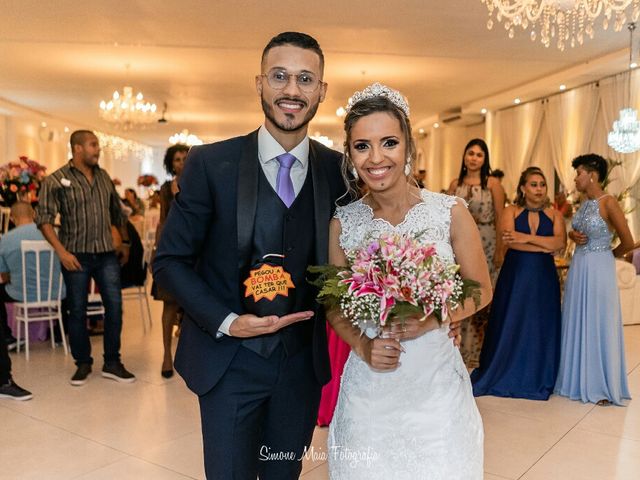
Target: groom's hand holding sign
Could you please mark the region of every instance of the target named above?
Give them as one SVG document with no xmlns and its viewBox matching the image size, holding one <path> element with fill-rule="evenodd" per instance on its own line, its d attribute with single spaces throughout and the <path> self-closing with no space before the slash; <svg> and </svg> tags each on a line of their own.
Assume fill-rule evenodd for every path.
<svg viewBox="0 0 640 480">
<path fill-rule="evenodd" d="M 231 336 L 236 337 L 245 338 L 274 333 L 279 330 L 291 324 L 301 321 L 309 320 L 315 314 L 311 311 L 303 311 L 281 316 L 272 315 L 261 317 L 251 314 L 244 314 L 237 317 L 231 324 L 229 328 L 229 332 Z"/>
</svg>

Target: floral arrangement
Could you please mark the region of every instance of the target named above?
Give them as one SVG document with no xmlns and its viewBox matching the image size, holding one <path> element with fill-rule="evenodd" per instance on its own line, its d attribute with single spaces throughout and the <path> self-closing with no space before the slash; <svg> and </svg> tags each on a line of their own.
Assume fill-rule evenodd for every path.
<svg viewBox="0 0 640 480">
<path fill-rule="evenodd" d="M 473 298 L 477 308 L 480 303 L 479 282 L 461 278 L 458 265 L 444 262 L 438 255 L 434 246 L 422 244 L 412 236 L 396 234 L 385 234 L 362 248 L 346 252 L 348 267 L 324 266 L 310 267 L 310 273 L 320 274 L 312 283 L 320 288 L 319 301 L 330 307 L 338 307 L 344 316 L 361 329 L 374 328 L 379 332 L 388 324 L 390 317 L 406 318 L 417 314 L 424 319 L 433 314 L 440 323 L 447 318 L 449 311 L 456 308 L 467 298 Z"/>
<path fill-rule="evenodd" d="M 0 167 L 0 194 L 3 202 L 7 205 L 11 205 L 19 199 L 30 202 L 37 201 L 40 184 L 45 176 L 46 167 L 42 166 L 36 161 L 32 160 L 25 156 L 20 156 L 18 161 L 9 163 Z"/>
<path fill-rule="evenodd" d="M 154 175 L 148 174 L 143 174 L 145 175 L 140 175 L 137 180 L 137 184 L 142 186 L 149 187 L 159 184 L 157 179 Z"/>
</svg>

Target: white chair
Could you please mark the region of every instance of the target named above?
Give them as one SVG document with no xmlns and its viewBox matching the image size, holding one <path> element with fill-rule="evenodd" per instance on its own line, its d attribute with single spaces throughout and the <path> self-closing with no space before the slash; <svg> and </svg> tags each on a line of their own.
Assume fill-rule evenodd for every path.
<svg viewBox="0 0 640 480">
<path fill-rule="evenodd" d="M 7 232 L 9 228 L 10 216 L 10 210 L 12 210 L 8 207 L 0 207 L 0 233 L 3 234 Z"/>
<path fill-rule="evenodd" d="M 88 293 L 86 315 L 87 317 L 92 316 L 99 315 L 103 316 L 105 314 L 105 310 L 100 293 L 97 290 L 95 280 L 91 278 L 89 286 Z"/>
<path fill-rule="evenodd" d="M 139 304 L 144 333 L 147 332 L 147 319 L 150 330 L 152 327 L 152 316 L 148 297 L 147 284 L 148 272 L 142 285 L 136 285 L 128 287 L 122 290 L 122 300 L 138 300 Z M 143 260 L 143 266 L 147 267 Z M 146 316 L 145 313 L 145 303 L 146 305 Z"/>
<path fill-rule="evenodd" d="M 620 302 L 622 314 L 623 325 L 627 325 L 640 324 L 640 281 L 636 272 L 634 265 L 625 261 L 620 259 L 616 259 L 616 273 L 620 296 Z"/>
<path fill-rule="evenodd" d="M 152 327 L 152 315 L 148 298 L 147 283 L 149 275 L 147 270 L 150 263 L 155 242 L 155 231 L 147 231 L 142 241 L 143 248 L 142 267 L 145 273 L 142 285 L 135 285 L 127 287 L 122 290 L 122 300 L 138 300 L 139 304 L 144 334 L 147 330 L 147 323 L 145 320 L 145 303 L 146 305 L 146 317 L 150 330 Z"/>
<path fill-rule="evenodd" d="M 21 341 L 21 324 L 24 324 L 25 336 L 25 345 L 26 359 L 29 360 L 29 322 L 49 321 L 52 348 L 56 348 L 53 333 L 53 320 L 58 320 L 65 356 L 68 352 L 62 317 L 61 299 L 63 280 L 61 272 L 57 276 L 57 287 L 54 283 L 54 264 L 59 261 L 53 249 L 47 241 L 34 241 L 22 240 L 21 244 L 22 270 L 23 286 L 22 284 L 23 302 L 14 302 L 14 307 L 17 332 L 17 351 L 20 351 Z M 27 260 L 33 258 L 35 266 L 36 291 L 32 292 L 27 292 L 27 287 L 30 283 L 28 275 Z M 47 289 L 43 288 L 43 278 L 48 278 Z M 49 253 L 47 262 L 43 257 L 45 253 Z M 35 295 L 35 300 L 30 300 Z"/>
<path fill-rule="evenodd" d="M 147 207 L 144 217 L 144 225 L 143 232 L 145 236 L 149 232 L 155 232 L 157 228 L 160 218 L 160 208 L 152 209 Z M 145 238 L 142 234 L 140 238 Z"/>
</svg>

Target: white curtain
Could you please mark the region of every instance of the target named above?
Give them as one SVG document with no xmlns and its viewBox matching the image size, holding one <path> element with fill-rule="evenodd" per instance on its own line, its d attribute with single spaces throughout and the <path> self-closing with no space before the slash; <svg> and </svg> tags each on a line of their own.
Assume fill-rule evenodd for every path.
<svg viewBox="0 0 640 480">
<path fill-rule="evenodd" d="M 602 121 L 604 125 L 603 132 L 608 133 L 612 128 L 613 122 L 619 118 L 619 111 L 623 108 L 633 108 L 638 109 L 640 105 L 638 91 L 640 87 L 640 75 L 637 70 L 631 73 L 627 72 L 607 80 L 600 82 L 600 90 Z M 606 157 L 623 162 L 620 166 L 611 172 L 611 183 L 608 190 L 615 194 L 635 185 L 640 179 L 640 152 L 625 154 L 618 153 L 606 145 L 606 138 L 598 137 L 598 145 L 594 145 L 594 150 Z M 628 215 L 630 226 L 635 238 L 640 228 L 637 211 L 632 215 Z M 629 197 L 625 205 L 627 211 L 637 208 L 635 198 Z"/>
<path fill-rule="evenodd" d="M 555 194 L 554 169 L 553 158 L 551 152 L 551 146 L 549 137 L 546 132 L 546 128 L 542 124 L 540 134 L 534 148 L 530 164 L 526 166 L 535 166 L 540 168 L 544 173 L 547 181 L 548 193 L 549 198 L 553 203 Z"/>
<path fill-rule="evenodd" d="M 568 92 L 550 97 L 545 104 L 545 131 L 549 138 L 553 163 L 559 178 L 566 191 L 574 191 L 573 181 L 574 173 L 570 162 L 577 156 L 588 152 L 595 125 L 599 102 L 598 87 L 594 85 L 588 85 Z"/>
<path fill-rule="evenodd" d="M 505 174 L 503 185 L 509 198 L 515 191 L 520 174 L 531 162 L 532 155 L 541 127 L 544 111 L 542 102 L 532 102 L 521 106 L 508 109 L 497 112 L 494 119 L 491 152 L 493 168 L 501 168 Z"/>
</svg>

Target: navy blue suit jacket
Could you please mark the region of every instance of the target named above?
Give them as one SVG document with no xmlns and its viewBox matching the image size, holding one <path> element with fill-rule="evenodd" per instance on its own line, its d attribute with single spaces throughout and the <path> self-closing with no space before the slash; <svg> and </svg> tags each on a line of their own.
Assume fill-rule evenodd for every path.
<svg viewBox="0 0 640 480">
<path fill-rule="evenodd" d="M 248 135 L 212 144 L 191 147 L 180 182 L 180 192 L 176 197 L 164 225 L 153 266 L 154 280 L 174 295 L 185 314 L 174 365 L 192 391 L 200 396 L 212 389 L 225 372 L 239 347 L 242 339 L 225 336 L 216 339 L 219 327 L 230 312 L 243 313 L 240 272 L 249 266 L 256 206 L 259 169 L 257 135 L 256 131 Z M 329 223 L 335 209 L 335 201 L 346 191 L 339 169 L 341 154 L 310 140 L 309 166 L 313 181 L 316 255 L 319 264 L 327 263 Z M 308 307 L 315 310 L 313 345 L 314 369 L 318 382 L 324 385 L 330 378 L 324 311 L 316 304 Z"/>
</svg>

